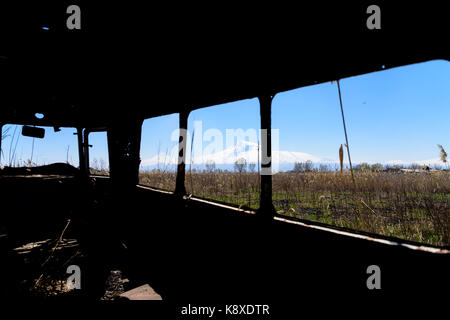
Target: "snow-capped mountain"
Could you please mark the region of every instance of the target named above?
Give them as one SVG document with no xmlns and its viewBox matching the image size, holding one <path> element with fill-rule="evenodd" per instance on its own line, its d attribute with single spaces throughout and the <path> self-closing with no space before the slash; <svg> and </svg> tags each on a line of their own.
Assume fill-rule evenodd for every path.
<svg viewBox="0 0 450 320">
<path fill-rule="evenodd" d="M 213 161 L 216 165 L 227 164 L 234 164 L 239 159 L 245 159 L 247 163 L 256 163 L 261 162 L 261 148 L 257 143 L 246 141 L 239 141 L 237 144 L 219 151 L 199 156 L 195 156 L 191 159 L 193 164 L 205 164 Z M 286 151 L 274 151 L 272 153 L 273 162 L 284 163 L 290 163 L 311 161 L 316 163 L 323 162 L 332 162 L 334 161 L 306 153 Z M 152 157 L 152 158 L 142 160 L 141 165 L 146 166 L 150 166 L 160 164 L 173 165 L 177 164 L 177 153 L 175 149 L 169 154 L 161 153 Z M 187 152 L 187 156 L 186 163 L 191 163 L 190 152 Z"/>
<path fill-rule="evenodd" d="M 261 163 L 261 148 L 257 143 L 248 141 L 240 141 L 236 144 L 222 150 L 208 152 L 206 147 L 204 150 L 206 153 L 197 156 L 195 152 L 191 162 L 190 150 L 187 150 L 186 165 L 203 166 L 208 163 L 213 163 L 218 167 L 228 168 L 232 169 L 235 162 L 239 159 L 245 159 L 247 163 Z M 336 159 L 324 158 L 307 153 L 281 150 L 272 150 L 272 165 L 276 172 L 278 167 L 280 171 L 291 170 L 296 162 L 303 162 L 310 161 L 316 164 L 321 164 L 338 165 L 339 161 L 336 154 Z M 170 153 L 161 153 L 150 158 L 142 160 L 141 166 L 146 167 L 174 167 L 177 163 L 178 148 L 174 148 Z M 433 159 L 413 161 L 395 160 L 384 161 L 380 164 L 387 165 L 404 165 L 415 164 L 433 166 L 437 165 L 442 166 L 443 164 L 438 157 Z M 361 162 L 366 162 L 370 164 L 379 163 L 376 161 L 353 161 L 354 166 Z M 348 165 L 345 156 L 344 163 Z"/>
<path fill-rule="evenodd" d="M 246 141 L 240 141 L 235 145 L 218 152 L 210 154 L 205 154 L 200 157 L 193 157 L 193 163 L 202 163 L 213 162 L 217 164 L 234 164 L 236 160 L 243 158 L 249 163 L 256 163 L 261 162 L 261 148 L 257 143 Z M 277 161 L 280 163 L 287 163 L 304 162 L 309 160 L 313 162 L 322 162 L 327 160 L 321 158 L 307 153 L 284 151 L 279 151 L 273 150 L 272 155 L 273 161 Z"/>
</svg>

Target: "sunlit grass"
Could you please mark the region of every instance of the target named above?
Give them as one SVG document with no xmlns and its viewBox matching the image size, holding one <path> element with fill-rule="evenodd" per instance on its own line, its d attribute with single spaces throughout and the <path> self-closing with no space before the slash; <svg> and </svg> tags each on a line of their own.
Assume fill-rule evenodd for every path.
<svg viewBox="0 0 450 320">
<path fill-rule="evenodd" d="M 450 223 L 450 172 L 444 171 L 417 173 L 398 173 L 365 171 L 355 172 L 355 181 L 354 183 L 349 172 L 318 172 L 314 171 L 297 173 L 291 172 L 278 173 L 273 176 L 273 203 L 278 214 L 312 220 L 342 227 L 436 245 L 449 245 Z M 187 192 L 201 197 L 255 209 L 259 208 L 259 176 L 257 172 L 234 172 L 217 170 L 212 172 L 187 172 L 185 183 Z M 140 183 L 161 189 L 173 191 L 175 187 L 176 172 L 154 171 L 140 173 Z"/>
</svg>

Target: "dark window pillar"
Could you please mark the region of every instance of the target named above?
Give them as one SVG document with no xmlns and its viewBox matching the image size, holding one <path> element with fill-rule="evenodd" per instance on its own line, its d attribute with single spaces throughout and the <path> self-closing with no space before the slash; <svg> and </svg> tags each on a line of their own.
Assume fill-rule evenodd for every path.
<svg viewBox="0 0 450 320">
<path fill-rule="evenodd" d="M 109 156 L 111 182 L 114 190 L 121 192 L 130 190 L 134 190 L 139 181 L 140 148 L 142 120 L 124 120 L 123 122 L 114 124 L 109 127 L 107 131 Z"/>
<path fill-rule="evenodd" d="M 184 111 L 179 114 L 179 127 L 180 129 L 179 144 L 178 163 L 176 181 L 175 194 L 180 195 L 186 195 L 185 182 L 185 166 L 186 158 L 187 136 L 187 126 L 189 113 L 188 111 Z"/>
<path fill-rule="evenodd" d="M 86 157 L 85 152 L 83 134 L 83 128 L 78 127 L 76 135 L 77 135 L 78 148 L 79 158 L 79 167 L 82 175 L 86 175 L 87 173 Z"/>
<path fill-rule="evenodd" d="M 258 213 L 261 217 L 271 218 L 275 215 L 275 210 L 272 203 L 272 157 L 271 134 L 271 107 L 273 96 L 264 96 L 258 97 L 260 104 L 261 130 L 261 168 L 260 183 L 261 181 L 260 206 Z"/>
<path fill-rule="evenodd" d="M 89 159 L 89 133 L 88 129 L 84 129 L 83 132 L 83 144 L 84 156 L 84 160 L 86 171 L 86 172 L 89 176 L 90 173 L 90 169 L 89 164 L 90 164 Z"/>
</svg>

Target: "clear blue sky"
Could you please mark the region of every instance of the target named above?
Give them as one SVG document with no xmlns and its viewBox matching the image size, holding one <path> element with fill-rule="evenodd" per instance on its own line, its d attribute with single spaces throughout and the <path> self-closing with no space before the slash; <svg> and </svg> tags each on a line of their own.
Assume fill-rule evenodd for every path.
<svg viewBox="0 0 450 320">
<path fill-rule="evenodd" d="M 14 163 L 22 164 L 32 158 L 33 162 L 39 164 L 47 164 L 57 162 L 66 162 L 67 159 L 73 165 L 78 166 L 78 153 L 77 136 L 73 134 L 77 130 L 73 128 L 63 128 L 58 132 L 54 132 L 53 127 L 42 127 L 46 130 L 44 139 L 35 139 L 20 135 L 22 126 L 10 125 L 3 126 L 3 133 L 5 137 L 2 142 L 2 151 L 1 164 L 6 166 L 15 154 L 15 159 Z M 102 158 L 107 165 L 108 159 L 106 133 L 91 133 L 89 137 L 89 143 L 93 146 L 90 150 L 90 165 L 92 166 L 96 158 L 99 164 Z M 34 141 L 34 151 L 33 148 L 33 139 Z"/>
<path fill-rule="evenodd" d="M 386 70 L 341 80 L 340 84 L 352 159 L 356 162 L 379 162 L 398 159 L 409 161 L 429 159 L 438 157 L 438 143 L 450 149 L 450 63 L 445 61 L 433 61 L 425 63 Z M 345 142 L 338 95 L 337 84 L 324 83 L 319 85 L 312 86 L 278 94 L 273 101 L 273 128 L 280 128 L 280 150 L 301 151 L 324 157 L 337 159 L 339 145 Z"/>
<path fill-rule="evenodd" d="M 346 79 L 340 81 L 350 147 L 353 162 L 382 162 L 392 160 L 414 161 L 431 159 L 440 156 L 436 144 L 441 144 L 450 152 L 450 63 L 445 61 L 433 61 L 424 63 L 382 71 Z M 272 127 L 280 130 L 280 150 L 304 152 L 320 157 L 338 160 L 338 147 L 345 142 L 339 103 L 337 85 L 330 82 L 280 93 L 275 96 L 272 109 Z M 191 133 L 195 120 L 202 120 L 203 132 L 211 128 L 219 129 L 225 137 L 225 129 L 260 129 L 259 104 L 257 99 L 250 99 L 212 107 L 199 109 L 191 113 L 188 124 Z M 160 152 L 165 154 L 177 146 L 177 139 L 171 140 L 171 135 L 178 127 L 178 113 L 157 118 L 145 120 L 143 128 L 141 159 L 150 158 Z M 47 128 L 45 140 L 36 139 L 33 160 L 39 163 L 65 162 L 67 149 L 69 145 L 69 161 L 78 166 L 76 138 L 72 133 L 76 130 L 68 127 L 55 134 L 52 128 Z M 107 162 L 106 133 L 91 134 L 90 143 L 95 146 L 91 149 L 91 159 L 102 159 Z M 30 158 L 32 138 L 20 136 L 15 158 L 25 160 Z M 3 142 L 2 166 L 8 161 L 9 149 L 14 127 L 10 127 L 7 138 Z"/>
<path fill-rule="evenodd" d="M 355 163 L 362 162 L 383 162 L 392 160 L 415 161 L 433 159 L 439 156 L 438 143 L 450 150 L 450 63 L 446 61 L 433 61 L 392 69 L 340 80 L 340 84 L 352 159 Z M 329 82 L 321 84 L 280 93 L 275 96 L 272 109 L 272 127 L 280 130 L 280 150 L 304 152 L 324 158 L 338 160 L 338 149 L 345 141 L 337 85 Z M 217 128 L 225 135 L 226 128 L 239 129 L 260 128 L 259 104 L 257 99 L 250 99 L 196 110 L 190 114 L 188 126 L 191 133 L 195 120 L 202 120 L 203 132 L 211 128 Z M 178 126 L 178 115 L 174 114 L 156 119 L 149 119 L 144 122 L 142 159 L 149 158 L 157 153 L 157 145 L 162 153 L 176 146 L 176 141 L 170 141 L 170 135 Z"/>
</svg>

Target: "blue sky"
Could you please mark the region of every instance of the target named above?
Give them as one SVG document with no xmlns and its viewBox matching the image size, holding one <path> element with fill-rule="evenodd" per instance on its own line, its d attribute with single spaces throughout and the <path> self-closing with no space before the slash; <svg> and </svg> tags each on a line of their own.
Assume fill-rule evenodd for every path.
<svg viewBox="0 0 450 320">
<path fill-rule="evenodd" d="M 408 162 L 438 158 L 439 151 L 436 145 L 441 144 L 450 152 L 450 63 L 446 61 L 433 61 L 387 70 L 340 80 L 344 110 L 352 159 L 354 163 L 365 162 L 384 162 L 392 160 L 400 160 Z M 321 84 L 280 93 L 275 96 L 272 109 L 272 127 L 278 129 L 280 134 L 279 149 L 289 151 L 306 153 L 323 158 L 337 160 L 339 148 L 345 141 L 339 103 L 337 85 L 329 82 Z M 191 113 L 188 123 L 188 128 L 191 133 L 195 121 L 202 120 L 203 131 L 214 128 L 225 134 L 225 129 L 260 129 L 259 101 L 255 98 L 197 110 Z M 177 144 L 177 139 L 171 140 L 171 135 L 178 127 L 178 113 L 144 121 L 140 158 L 147 159 L 159 153 L 169 153 Z M 54 133 L 52 128 L 47 128 L 45 140 L 35 139 L 33 161 L 40 163 L 49 163 L 59 161 L 66 161 L 66 152 L 69 145 L 69 161 L 77 166 L 78 158 L 75 129 L 65 128 L 60 132 Z M 102 159 L 107 162 L 107 152 L 106 133 L 94 133 L 90 135 L 91 159 Z M 25 160 L 30 158 L 32 138 L 20 136 L 15 158 Z M 2 166 L 8 161 L 9 149 L 14 128 L 12 125 L 3 143 Z"/>
<path fill-rule="evenodd" d="M 340 81 L 342 97 L 351 154 L 353 162 L 384 162 L 395 160 L 410 162 L 438 158 L 439 154 L 437 144 L 442 144 L 445 148 L 450 149 L 450 63 L 446 61 L 432 61 L 344 79 Z M 272 127 L 280 130 L 279 150 L 303 152 L 316 156 L 337 161 L 339 146 L 345 142 L 337 85 L 328 82 L 321 84 L 297 89 L 277 94 L 273 100 L 272 113 Z M 259 129 L 259 104 L 257 99 L 249 99 L 201 109 L 192 112 L 187 123 L 191 133 L 195 120 L 202 120 L 203 132 L 211 128 L 218 128 L 224 135 L 226 128 Z M 143 132 L 142 159 L 149 158 L 157 154 L 157 144 L 162 154 L 176 146 L 176 141 L 170 141 L 170 135 L 178 126 L 178 114 L 146 120 Z"/>
<path fill-rule="evenodd" d="M 14 163 L 22 164 L 32 157 L 32 161 L 38 164 L 47 164 L 57 162 L 66 162 L 67 159 L 71 164 L 78 166 L 78 153 L 77 136 L 73 134 L 77 130 L 73 128 L 63 128 L 58 132 L 54 132 L 53 127 L 42 127 L 46 130 L 44 139 L 35 139 L 21 135 L 21 126 L 9 125 L 3 126 L 3 132 L 6 136 L 2 142 L 2 150 L 1 165 L 8 165 L 9 161 L 15 154 L 15 159 Z M 92 166 L 95 158 L 99 164 L 101 159 L 107 163 L 108 159 L 106 133 L 91 133 L 89 137 L 89 143 L 93 146 L 90 151 L 90 162 Z M 32 147 L 34 139 L 34 151 Z M 15 135 L 14 128 L 17 128 Z"/>
<path fill-rule="evenodd" d="M 414 161 L 438 157 L 437 143 L 450 147 L 450 63 L 445 61 L 433 61 L 425 63 L 386 70 L 341 80 L 340 84 L 350 148 L 352 158 L 355 162 L 399 160 Z M 338 96 L 337 84 L 324 83 L 319 85 L 312 86 L 278 94 L 273 101 L 273 128 L 280 128 L 280 150 L 298 150 L 320 156 L 337 159 L 338 148 L 345 140 Z"/>
</svg>

